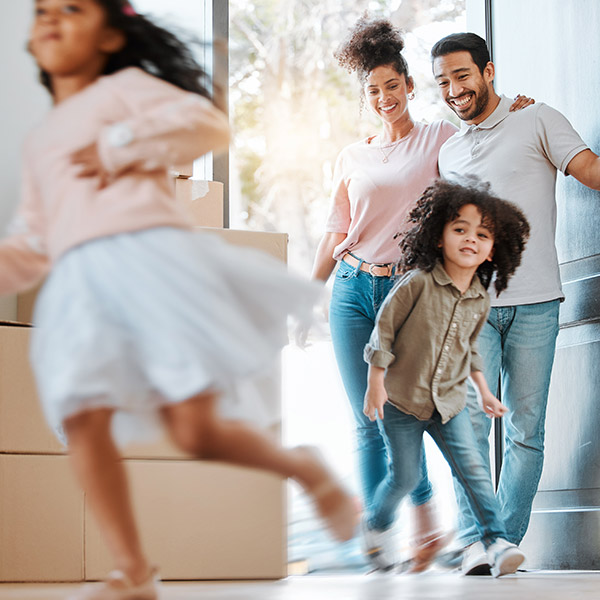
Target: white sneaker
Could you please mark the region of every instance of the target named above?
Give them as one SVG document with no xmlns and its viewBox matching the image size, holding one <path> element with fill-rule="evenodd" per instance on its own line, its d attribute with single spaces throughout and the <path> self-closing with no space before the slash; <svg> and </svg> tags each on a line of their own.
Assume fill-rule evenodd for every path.
<svg viewBox="0 0 600 600">
<path fill-rule="evenodd" d="M 361 537 L 363 550 L 367 558 L 376 568 L 386 571 L 391 570 L 396 564 L 392 529 L 384 530 L 369 529 L 364 517 L 361 524 L 362 535 Z"/>
<path fill-rule="evenodd" d="M 465 548 L 462 559 L 461 568 L 463 575 L 468 576 L 483 576 L 491 574 L 491 568 L 488 555 L 482 542 L 478 541 Z"/>
<path fill-rule="evenodd" d="M 509 574 L 515 573 L 526 557 L 517 546 L 502 538 L 498 538 L 487 550 L 488 559 L 492 567 L 491 572 L 494 577 L 498 577 Z"/>
</svg>

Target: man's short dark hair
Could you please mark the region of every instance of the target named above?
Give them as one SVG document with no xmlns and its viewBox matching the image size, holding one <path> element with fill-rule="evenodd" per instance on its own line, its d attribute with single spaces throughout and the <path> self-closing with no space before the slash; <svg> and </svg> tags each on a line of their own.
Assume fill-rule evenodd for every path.
<svg viewBox="0 0 600 600">
<path fill-rule="evenodd" d="M 433 47 L 431 51 L 431 57 L 432 61 L 436 58 L 456 52 L 465 51 L 469 52 L 473 61 L 477 66 L 482 74 L 488 62 L 490 62 L 490 55 L 485 40 L 473 33 L 456 33 L 447 36 L 438 41 Z"/>
</svg>

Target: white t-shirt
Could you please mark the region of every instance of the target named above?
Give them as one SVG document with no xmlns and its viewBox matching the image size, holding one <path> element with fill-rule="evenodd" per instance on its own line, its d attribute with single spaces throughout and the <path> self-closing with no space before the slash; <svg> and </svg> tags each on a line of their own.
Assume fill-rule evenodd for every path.
<svg viewBox="0 0 600 600">
<path fill-rule="evenodd" d="M 340 152 L 335 167 L 329 214 L 326 223 L 326 231 L 348 234 L 343 242 L 335 248 L 333 257 L 338 260 L 348 251 L 371 263 L 382 263 L 397 262 L 401 256 L 395 234 L 407 227 L 407 214 L 429 184 L 439 177 L 438 156 L 440 146 L 457 131 L 456 127 L 447 121 L 439 120 L 429 124 L 417 122 L 409 134 L 398 142 L 380 147 L 377 139 L 368 138 L 347 146 Z"/>
<path fill-rule="evenodd" d="M 557 170 L 565 172 L 570 160 L 588 147 L 562 114 L 541 102 L 516 112 L 508 112 L 513 100 L 501 95 L 501 100 L 495 111 L 479 125 L 465 125 L 441 147 L 439 158 L 440 173 L 443 178 L 460 182 L 463 175 L 476 175 L 480 180 L 490 182 L 494 194 L 519 206 L 524 212 L 530 223 L 531 235 L 527 243 L 520 266 L 509 281 L 508 288 L 498 297 L 490 293 L 492 306 L 508 306 L 530 304 L 564 298 L 561 287 L 557 253 L 555 244 L 556 214 L 555 186 Z"/>
</svg>

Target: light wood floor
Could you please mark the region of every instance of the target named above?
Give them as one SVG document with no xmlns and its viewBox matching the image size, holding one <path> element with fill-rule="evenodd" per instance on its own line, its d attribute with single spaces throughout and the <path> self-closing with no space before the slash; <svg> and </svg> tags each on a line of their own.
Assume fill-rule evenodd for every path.
<svg viewBox="0 0 600 600">
<path fill-rule="evenodd" d="M 165 583 L 161 600 L 401 600 L 598 600 L 600 596 L 600 572 L 530 572 L 497 579 L 488 577 L 466 578 L 456 574 L 391 575 L 368 575 L 291 577 L 283 581 L 263 582 Z M 0 599 L 5 600 L 63 600 L 76 586 L 65 585 L 0 584 Z"/>
</svg>

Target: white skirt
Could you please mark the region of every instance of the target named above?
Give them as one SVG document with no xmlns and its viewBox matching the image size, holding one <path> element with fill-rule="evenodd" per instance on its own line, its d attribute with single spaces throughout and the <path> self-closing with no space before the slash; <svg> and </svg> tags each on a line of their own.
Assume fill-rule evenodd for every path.
<svg viewBox="0 0 600 600">
<path fill-rule="evenodd" d="M 103 407 L 116 408 L 113 433 L 119 444 L 154 437 L 159 423 L 158 409 L 164 404 L 186 400 L 209 388 L 221 391 L 220 407 L 222 416 L 247 419 L 267 425 L 277 417 L 261 400 L 251 382 L 255 376 L 263 380 L 275 365 L 279 350 L 287 343 L 287 315 L 292 314 L 308 321 L 323 286 L 288 274 L 285 264 L 257 250 L 229 245 L 215 234 L 167 228 L 160 228 L 95 239 L 71 250 L 58 260 L 41 292 L 35 308 L 31 357 L 45 416 L 63 442 L 62 423 L 67 418 L 85 410 Z"/>
</svg>

